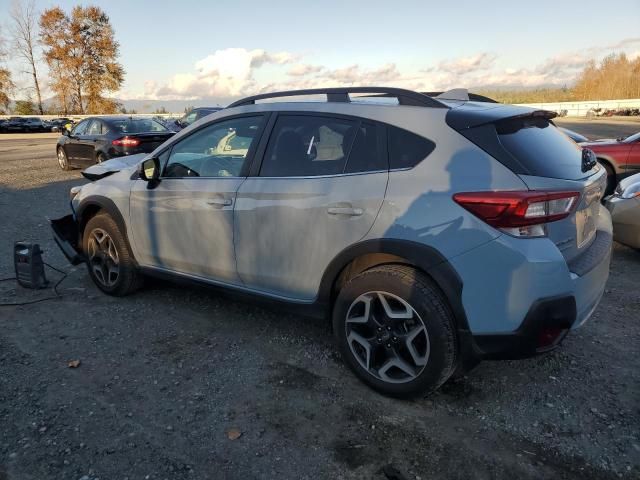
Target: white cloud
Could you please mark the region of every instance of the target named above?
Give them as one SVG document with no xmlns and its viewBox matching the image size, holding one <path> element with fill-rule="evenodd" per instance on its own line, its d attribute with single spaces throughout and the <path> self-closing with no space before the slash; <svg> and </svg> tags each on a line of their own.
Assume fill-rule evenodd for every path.
<svg viewBox="0 0 640 480">
<path fill-rule="evenodd" d="M 488 69 L 492 67 L 496 58 L 496 56 L 487 52 L 483 52 L 472 56 L 458 58 L 453 60 L 445 61 L 439 63 L 437 69 L 443 72 L 458 75 L 462 75 Z"/>
<path fill-rule="evenodd" d="M 604 56 L 613 52 L 625 52 L 632 58 L 640 54 L 640 37 L 631 37 L 610 45 L 586 47 L 580 51 L 561 52 L 536 64 L 521 66 L 506 65 L 495 53 L 483 51 L 459 57 L 442 60 L 433 66 L 415 65 L 411 70 L 399 69 L 396 63 L 385 63 L 378 66 L 364 66 L 358 63 L 336 68 L 331 66 L 305 63 L 303 56 L 289 52 L 271 52 L 261 49 L 229 48 L 216 51 L 195 63 L 192 71 L 177 73 L 165 82 L 145 81 L 144 91 L 128 97 L 161 100 L 212 100 L 216 102 L 225 103 L 235 98 L 270 91 L 342 86 L 361 86 L 366 85 L 393 86 L 421 91 L 436 91 L 459 87 L 512 87 L 561 86 L 571 84 L 590 59 L 598 61 Z M 261 70 L 266 66 L 272 66 L 267 70 Z"/>
<path fill-rule="evenodd" d="M 287 75 L 297 77 L 320 73 L 323 69 L 323 67 L 314 65 L 306 64 L 295 64 L 288 70 Z"/>
<path fill-rule="evenodd" d="M 297 60 L 297 56 L 288 52 L 270 53 L 261 49 L 249 50 L 242 48 L 230 48 L 219 50 L 195 63 L 195 73 L 180 73 L 173 76 L 166 84 L 159 86 L 153 82 L 149 83 L 151 97 L 157 99 L 194 99 L 212 97 L 218 97 L 227 98 L 240 96 L 256 87 L 253 75 L 254 70 L 268 64 L 281 65 L 292 63 Z"/>
</svg>

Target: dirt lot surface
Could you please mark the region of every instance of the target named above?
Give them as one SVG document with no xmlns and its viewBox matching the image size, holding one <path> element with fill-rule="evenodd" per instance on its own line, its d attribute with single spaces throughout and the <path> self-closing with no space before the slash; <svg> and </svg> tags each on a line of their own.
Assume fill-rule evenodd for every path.
<svg viewBox="0 0 640 480">
<path fill-rule="evenodd" d="M 70 273 L 59 289 L 63 298 L 25 306 L 0 308 L 0 479 L 245 479 L 249 478 L 498 479 L 585 479 L 640 478 L 640 253 L 616 245 L 607 292 L 593 318 L 552 354 L 518 362 L 485 362 L 462 380 L 448 383 L 430 399 L 408 402 L 381 397 L 356 380 L 337 357 L 328 324 L 240 302 L 212 291 L 154 282 L 133 296 L 117 300 L 98 293 L 83 268 L 69 267 L 51 240 L 46 219 L 67 214 L 68 188 L 85 182 L 78 173 L 59 170 L 54 154 L 55 135 L 0 136 L 0 142 L 0 278 L 12 277 L 12 242 L 23 239 L 39 242 L 45 251 L 45 261 Z M 52 295 L 50 291 L 28 291 L 11 281 L 0 283 L 1 302 L 20 302 Z M 620 135 L 634 127 L 614 123 Z M 76 369 L 67 365 L 73 359 L 80 362 Z M 60 278 L 56 272 L 47 271 L 50 279 Z"/>
</svg>

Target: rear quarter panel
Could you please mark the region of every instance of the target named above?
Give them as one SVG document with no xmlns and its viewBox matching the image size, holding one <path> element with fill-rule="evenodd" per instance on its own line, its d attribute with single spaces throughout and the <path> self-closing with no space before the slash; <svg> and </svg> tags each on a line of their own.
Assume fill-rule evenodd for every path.
<svg viewBox="0 0 640 480">
<path fill-rule="evenodd" d="M 446 258 L 450 258 L 497 238 L 502 234 L 486 224 L 457 204 L 452 198 L 455 193 L 491 190 L 510 190 L 527 189 L 522 180 L 503 165 L 445 124 L 444 112 L 430 111 L 428 118 L 412 118 L 405 116 L 393 120 L 395 125 L 433 140 L 437 146 L 429 156 L 412 169 L 391 171 L 387 193 L 380 213 L 367 238 L 397 238 L 421 243 L 435 248 Z"/>
</svg>

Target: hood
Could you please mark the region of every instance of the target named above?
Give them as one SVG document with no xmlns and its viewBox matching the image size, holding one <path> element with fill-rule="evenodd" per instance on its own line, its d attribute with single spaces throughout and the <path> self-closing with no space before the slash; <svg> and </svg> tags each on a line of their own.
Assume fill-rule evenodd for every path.
<svg viewBox="0 0 640 480">
<path fill-rule="evenodd" d="M 82 174 L 84 177 L 92 181 L 98 180 L 127 168 L 135 166 L 141 162 L 144 158 L 148 156 L 148 153 L 142 153 L 115 158 L 92 166 L 84 170 Z"/>
</svg>

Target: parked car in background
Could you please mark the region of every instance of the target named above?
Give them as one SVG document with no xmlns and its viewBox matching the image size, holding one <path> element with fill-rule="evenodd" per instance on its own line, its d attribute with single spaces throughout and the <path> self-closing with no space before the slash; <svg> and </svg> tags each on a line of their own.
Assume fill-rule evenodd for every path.
<svg viewBox="0 0 640 480">
<path fill-rule="evenodd" d="M 32 117 L 28 117 L 25 121 L 24 126 L 25 130 L 24 131 L 28 133 L 40 132 L 44 132 L 49 130 L 46 124 L 39 118 Z"/>
<path fill-rule="evenodd" d="M 64 171 L 74 167 L 83 167 L 97 163 L 116 157 L 141 153 L 147 153 L 152 151 L 175 133 L 169 130 L 163 125 L 151 119 L 122 116 L 110 116 L 106 117 L 93 117 L 87 118 L 78 123 L 71 131 L 65 129 L 62 136 L 58 139 L 56 150 L 59 165 Z"/>
<path fill-rule="evenodd" d="M 52 132 L 62 132 L 67 125 L 73 123 L 72 120 L 66 117 L 60 117 L 62 118 L 57 118 L 50 121 L 50 128 Z"/>
<path fill-rule="evenodd" d="M 185 128 L 193 123 L 198 120 L 210 114 L 221 110 L 221 107 L 199 107 L 193 109 L 186 114 L 178 120 L 175 120 L 167 127 L 175 131 L 179 131 Z"/>
<path fill-rule="evenodd" d="M 7 123 L 7 120 L 5 119 L 0 119 L 0 133 L 6 132 L 5 127 Z"/>
<path fill-rule="evenodd" d="M 117 159 L 87 168 L 84 176 L 95 181 L 70 190 L 72 214 L 51 222 L 55 240 L 72 263 L 86 262 L 90 278 L 105 294 L 122 296 L 139 288 L 143 274 L 170 275 L 284 303 L 332 321 L 337 344 L 346 363 L 368 386 L 393 396 L 414 396 L 432 393 L 455 372 L 463 372 L 483 358 L 523 358 L 555 349 L 569 332 L 585 323 L 598 305 L 608 277 L 612 239 L 610 214 L 600 203 L 607 172 L 552 124 L 555 112 L 471 100 L 459 90 L 433 98 L 415 91 L 387 88 L 350 87 L 272 93 L 242 99 L 166 141 L 150 154 Z M 325 95 L 327 102 L 287 102 L 285 97 Z M 380 98 L 360 98 L 364 93 L 396 98 L 394 106 Z M 269 98 L 281 101 L 255 103 Z"/>
<path fill-rule="evenodd" d="M 17 133 L 23 133 L 44 132 L 48 129 L 40 118 L 32 117 L 10 117 L 4 127 L 6 132 Z"/>
<path fill-rule="evenodd" d="M 607 198 L 605 205 L 611 213 L 613 225 L 614 239 L 621 243 L 640 250 L 640 174 L 636 174 L 623 179 L 617 186 L 613 195 Z"/>
<path fill-rule="evenodd" d="M 595 153 L 598 160 L 606 169 L 608 178 L 606 194 L 612 194 L 619 181 L 635 173 L 640 172 L 640 132 L 624 138 L 594 141 L 580 143 L 580 146 L 589 148 Z"/>
<path fill-rule="evenodd" d="M 10 117 L 7 121 L 5 125 L 5 131 L 9 133 L 19 133 L 25 131 L 25 126 L 26 118 L 22 117 L 17 117 L 13 116 L 15 117 Z"/>
<path fill-rule="evenodd" d="M 559 130 L 566 135 L 575 142 L 578 143 L 584 142 L 588 142 L 589 140 L 588 138 L 576 132 L 566 128 L 562 127 L 558 127 Z"/>
</svg>

